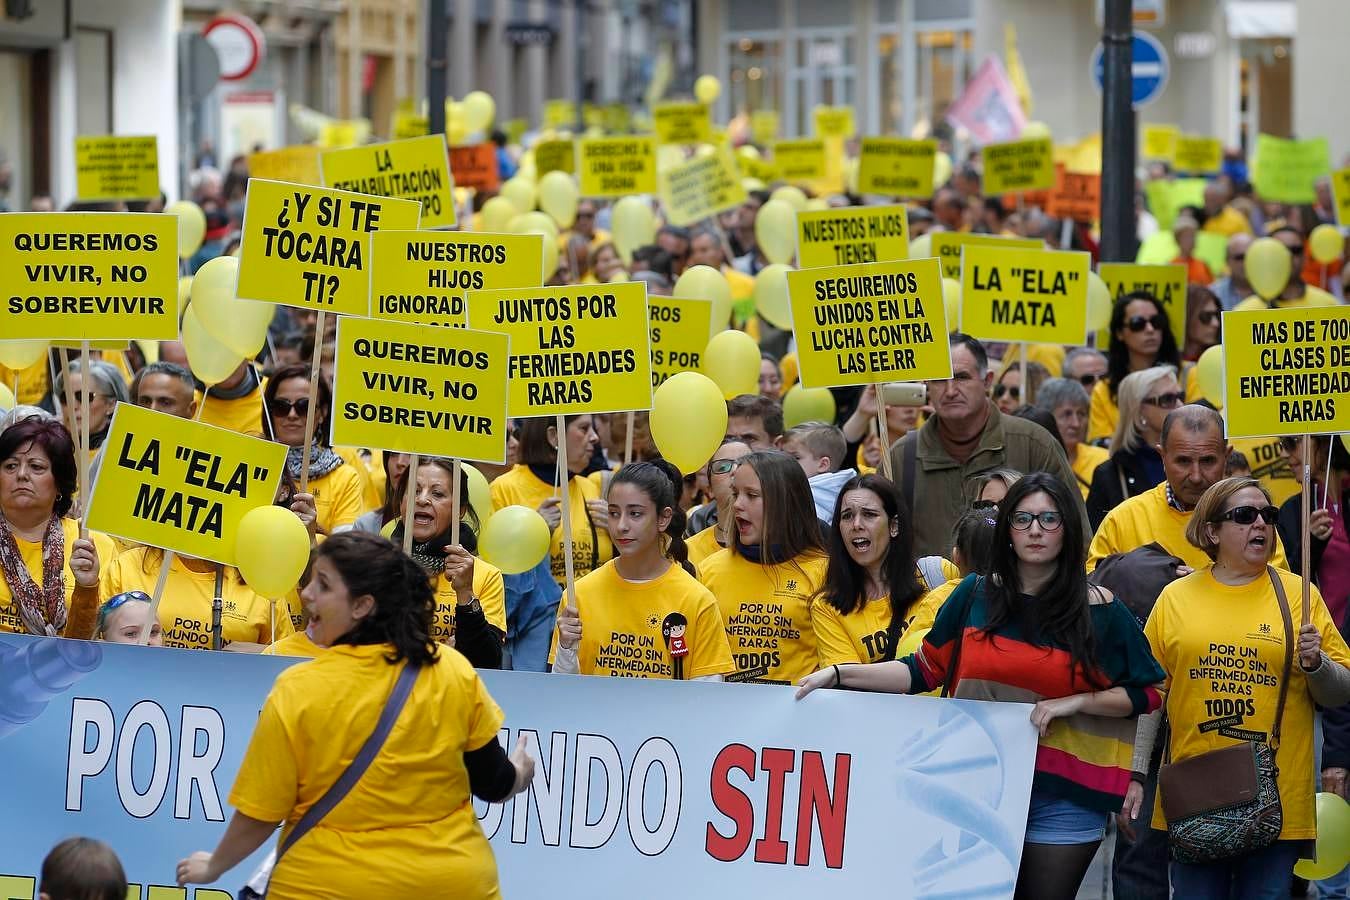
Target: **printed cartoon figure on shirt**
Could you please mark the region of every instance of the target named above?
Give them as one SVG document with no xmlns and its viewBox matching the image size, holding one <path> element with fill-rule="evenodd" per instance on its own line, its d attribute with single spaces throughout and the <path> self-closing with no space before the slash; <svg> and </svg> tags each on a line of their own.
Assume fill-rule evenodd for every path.
<svg viewBox="0 0 1350 900">
<path fill-rule="evenodd" d="M 661 632 L 674 663 L 674 677 L 678 680 L 684 678 L 684 658 L 689 655 L 690 649 L 686 637 L 688 626 L 688 619 L 682 614 L 675 611 L 666 616 L 661 625 Z"/>
</svg>

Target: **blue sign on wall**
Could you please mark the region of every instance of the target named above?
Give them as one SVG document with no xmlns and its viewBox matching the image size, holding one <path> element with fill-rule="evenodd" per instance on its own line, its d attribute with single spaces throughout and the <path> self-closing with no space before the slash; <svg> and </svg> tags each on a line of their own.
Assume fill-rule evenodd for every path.
<svg viewBox="0 0 1350 900">
<path fill-rule="evenodd" d="M 1136 108 L 1149 104 L 1158 98 L 1166 87 L 1170 67 L 1166 52 L 1160 41 L 1148 32 L 1134 32 L 1132 43 L 1132 105 Z M 1091 70 L 1095 86 L 1100 93 L 1103 89 L 1104 77 L 1104 45 L 1099 42 L 1094 49 L 1091 61 Z"/>
</svg>

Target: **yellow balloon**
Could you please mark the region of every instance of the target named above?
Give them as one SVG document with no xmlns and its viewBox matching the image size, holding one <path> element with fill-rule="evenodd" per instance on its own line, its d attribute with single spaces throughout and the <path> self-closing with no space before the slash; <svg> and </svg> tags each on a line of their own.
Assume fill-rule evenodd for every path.
<svg viewBox="0 0 1350 900">
<path fill-rule="evenodd" d="M 510 221 L 522 213 L 509 198 L 500 195 L 488 199 L 481 208 L 482 224 L 485 231 L 498 233 L 506 231 Z"/>
<path fill-rule="evenodd" d="M 942 282 L 944 306 L 948 330 L 953 333 L 959 329 L 961 318 L 961 309 L 962 289 L 960 281 L 949 278 L 943 278 Z"/>
<path fill-rule="evenodd" d="M 1317 835 L 1314 855 L 1317 860 L 1300 859 L 1293 868 L 1296 874 L 1309 880 L 1319 880 L 1338 874 L 1350 861 L 1350 806 L 1338 795 L 1328 792 L 1319 792 L 1316 797 L 1316 813 Z"/>
<path fill-rule="evenodd" d="M 218 384 L 233 374 L 243 359 L 243 355 L 231 350 L 214 337 L 200 321 L 193 306 L 189 305 L 181 326 L 181 339 L 192 373 L 208 386 Z"/>
<path fill-rule="evenodd" d="M 447 122 L 446 135 L 447 142 L 451 146 L 465 146 L 468 142 L 470 133 L 467 127 L 462 120 L 456 120 Z"/>
<path fill-rule="evenodd" d="M 1098 331 L 1108 328 L 1112 311 L 1112 302 L 1109 289 L 1102 278 L 1095 272 L 1089 271 L 1088 276 L 1087 299 L 1087 326 L 1090 331 Z"/>
<path fill-rule="evenodd" d="M 692 473 L 704 466 L 721 444 L 727 425 L 727 411 L 722 392 L 715 383 L 704 375 L 693 371 L 676 373 L 655 390 L 649 420 L 650 431 L 654 442 L 661 454 L 684 474 Z"/>
<path fill-rule="evenodd" d="M 555 274 L 558 263 L 559 252 L 557 227 L 551 218 L 540 212 L 532 212 L 517 216 L 508 224 L 508 232 L 518 234 L 540 234 L 543 238 L 542 279 L 546 282 Z"/>
<path fill-rule="evenodd" d="M 37 340 L 10 340 L 0 342 L 0 364 L 14 371 L 21 371 L 34 365 L 45 356 L 49 347 L 48 342 Z"/>
<path fill-rule="evenodd" d="M 275 304 L 237 298 L 235 293 L 239 262 L 236 257 L 224 256 L 207 261 L 198 271 L 191 281 L 191 306 L 202 326 L 225 347 L 245 358 L 251 358 L 261 350 L 276 309 Z"/>
<path fill-rule="evenodd" d="M 918 259 L 929 258 L 933 256 L 931 248 L 931 235 L 926 233 L 912 240 L 909 245 L 909 259 Z"/>
<path fill-rule="evenodd" d="M 792 185 L 783 185 L 773 191 L 770 197 L 771 200 L 779 200 L 786 201 L 793 209 L 795 213 L 805 210 L 808 199 L 801 189 Z"/>
<path fill-rule="evenodd" d="M 16 404 L 16 399 L 10 388 L 4 384 L 0 384 L 0 412 L 4 412 L 13 409 Z"/>
<path fill-rule="evenodd" d="M 929 628 L 911 629 L 902 637 L 897 647 L 895 658 L 900 660 L 918 651 L 924 639 L 929 632 Z"/>
<path fill-rule="evenodd" d="M 1020 139 L 1027 140 L 1038 138 L 1046 138 L 1051 136 L 1050 128 L 1044 122 L 1038 121 L 1031 121 L 1026 123 L 1021 132 Z"/>
<path fill-rule="evenodd" d="M 571 175 L 561 171 L 551 171 L 543 176 L 538 185 L 537 193 L 540 209 L 554 220 L 560 229 L 568 229 L 574 224 L 579 200 L 578 186 Z"/>
<path fill-rule="evenodd" d="M 464 97 L 460 104 L 464 124 L 469 132 L 485 132 L 492 123 L 495 116 L 495 103 L 491 95 L 482 91 L 472 91 Z"/>
<path fill-rule="evenodd" d="M 178 282 L 178 300 L 177 315 L 180 320 L 190 301 L 192 280 L 192 276 L 181 276 Z"/>
<path fill-rule="evenodd" d="M 951 177 L 953 170 L 953 164 L 951 158 L 946 152 L 939 151 L 935 154 L 934 161 L 933 184 L 935 188 L 944 185 Z"/>
<path fill-rule="evenodd" d="M 822 197 L 815 197 L 807 200 L 807 201 L 802 211 L 823 211 L 829 209 L 829 204 L 827 199 Z"/>
<path fill-rule="evenodd" d="M 1344 247 L 1344 237 L 1336 226 L 1329 224 L 1323 224 L 1314 228 L 1309 236 L 1308 249 L 1314 260 L 1323 264 L 1330 264 L 1339 259 Z"/>
<path fill-rule="evenodd" d="M 632 250 L 652 243 L 655 237 L 656 225 L 651 205 L 646 198 L 639 196 L 624 196 L 613 206 L 611 217 L 611 233 L 617 250 L 626 265 L 631 264 Z"/>
<path fill-rule="evenodd" d="M 756 277 L 753 294 L 757 312 L 769 323 L 782 330 L 792 330 L 792 326 L 787 279 L 787 273 L 794 270 L 790 266 L 778 263 L 773 263 L 763 268 Z"/>
<path fill-rule="evenodd" d="M 741 179 L 741 184 L 743 188 L 747 193 L 753 191 L 764 190 L 767 186 L 761 179 L 746 177 Z"/>
<path fill-rule="evenodd" d="M 310 539 L 306 527 L 296 515 L 288 509 L 272 505 L 264 505 L 251 510 L 239 520 L 235 541 L 236 565 L 248 585 L 258 594 L 270 599 L 282 598 L 298 584 L 310 559 Z"/>
<path fill-rule="evenodd" d="M 694 93 L 699 102 L 708 105 L 714 103 L 721 94 L 721 83 L 715 76 L 704 74 L 697 78 L 694 85 Z"/>
<path fill-rule="evenodd" d="M 178 216 L 178 251 L 180 258 L 187 259 L 193 256 L 203 244 L 206 228 L 206 220 L 203 212 L 197 204 L 180 200 L 168 205 L 164 211 Z"/>
<path fill-rule="evenodd" d="M 685 156 L 683 148 L 679 145 L 663 144 L 658 147 L 656 159 L 658 172 L 662 172 L 680 165 L 685 162 Z"/>
<path fill-rule="evenodd" d="M 518 574 L 532 569 L 549 554 L 551 535 L 548 525 L 537 510 L 513 504 L 495 512 L 481 530 L 478 547 L 480 556 L 498 568 L 505 574 Z"/>
<path fill-rule="evenodd" d="M 672 290 L 672 295 L 678 297 L 708 299 L 712 304 L 712 321 L 714 330 L 724 328 L 729 324 L 732 309 L 732 299 L 730 287 L 725 276 L 718 270 L 706 265 L 696 265 L 688 268 L 680 275 Z"/>
<path fill-rule="evenodd" d="M 1285 288 L 1290 277 L 1292 264 L 1290 252 L 1280 240 L 1269 237 L 1263 237 L 1252 242 L 1247 251 L 1245 264 L 1248 280 L 1258 295 L 1267 300 L 1275 299 Z"/>
<path fill-rule="evenodd" d="M 1252 295 L 1239 302 L 1234 308 L 1234 311 L 1266 310 L 1271 308 L 1271 304 L 1256 295 Z"/>
<path fill-rule="evenodd" d="M 713 144 L 705 143 L 697 146 L 695 153 L 695 158 L 705 158 L 716 155 L 717 149 Z"/>
<path fill-rule="evenodd" d="M 1223 348 L 1221 344 L 1210 347 L 1203 352 L 1197 361 L 1191 376 L 1196 379 L 1202 397 L 1217 405 L 1221 403 L 1223 396 Z"/>
<path fill-rule="evenodd" d="M 772 199 L 761 207 L 756 217 L 754 229 L 757 243 L 766 258 L 773 263 L 787 264 L 792 261 L 796 250 L 796 209 L 785 199 Z"/>
<path fill-rule="evenodd" d="M 467 477 L 468 485 L 469 502 L 478 518 L 479 522 L 478 534 L 493 515 L 493 505 L 488 481 L 479 469 L 473 465 L 465 463 L 461 466 Z"/>
<path fill-rule="evenodd" d="M 700 368 L 702 373 L 713 381 L 720 389 L 725 400 L 741 395 L 757 393 L 761 359 L 761 352 L 753 338 L 743 332 L 735 330 L 725 330 L 715 335 L 707 345 Z"/>
<path fill-rule="evenodd" d="M 821 422 L 832 425 L 836 414 L 836 404 L 832 392 L 827 388 L 804 388 L 799 384 L 793 386 L 784 397 L 782 403 L 784 428 L 790 428 L 806 422 Z"/>
<path fill-rule="evenodd" d="M 536 186 L 534 182 L 518 175 L 504 182 L 499 189 L 499 195 L 509 200 L 516 209 L 522 213 L 529 212 L 535 208 L 536 200 Z"/>
<path fill-rule="evenodd" d="M 736 153 L 738 157 L 749 159 L 760 159 L 761 155 L 759 150 L 754 144 L 743 144 L 736 149 Z"/>
</svg>

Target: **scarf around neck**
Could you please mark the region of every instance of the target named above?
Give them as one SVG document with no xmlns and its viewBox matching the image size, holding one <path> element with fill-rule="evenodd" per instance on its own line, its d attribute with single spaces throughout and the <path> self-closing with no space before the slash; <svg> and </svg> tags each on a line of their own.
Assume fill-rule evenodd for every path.
<svg viewBox="0 0 1350 900">
<path fill-rule="evenodd" d="M 311 449 L 308 479 L 313 480 L 322 477 L 332 472 L 345 462 L 337 453 L 330 448 L 315 444 Z M 287 450 L 286 468 L 287 472 L 292 478 L 300 478 L 303 459 L 303 448 L 294 447 Z"/>
<path fill-rule="evenodd" d="M 64 579 L 65 555 L 64 534 L 60 517 L 53 514 L 42 537 L 42 552 L 43 570 L 41 587 L 34 581 L 23 559 L 14 534 L 7 520 L 0 515 L 0 568 L 13 598 L 14 605 L 28 630 L 35 635 L 59 636 L 66 626 L 67 614 Z"/>
</svg>

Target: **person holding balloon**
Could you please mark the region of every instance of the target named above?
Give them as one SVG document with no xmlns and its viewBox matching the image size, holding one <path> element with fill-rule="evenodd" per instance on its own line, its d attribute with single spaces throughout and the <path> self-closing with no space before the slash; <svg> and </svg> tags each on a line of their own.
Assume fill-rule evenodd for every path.
<svg viewBox="0 0 1350 900">
<path fill-rule="evenodd" d="M 1097 382 L 1093 389 L 1087 438 L 1088 442 L 1097 442 L 1112 437 L 1120 417 L 1117 395 L 1126 375 L 1156 366 L 1167 365 L 1179 369 L 1181 360 L 1166 307 L 1148 292 L 1136 291 L 1121 296 L 1113 305 L 1108 329 L 1111 337 L 1108 355 L 1108 373 L 1106 378 Z"/>
<path fill-rule="evenodd" d="M 664 460 L 627 464 L 617 472 L 608 490 L 610 532 L 619 555 L 576 583 L 574 602 L 566 602 L 559 613 L 557 634 L 551 658 L 554 673 L 627 676 L 662 679 L 718 681 L 735 669 L 718 601 L 694 576 L 694 569 L 686 557 L 683 514 L 676 503 L 682 482 L 678 469 Z M 653 648 L 660 647 L 661 659 L 632 660 L 623 651 L 646 642 Z"/>
</svg>

